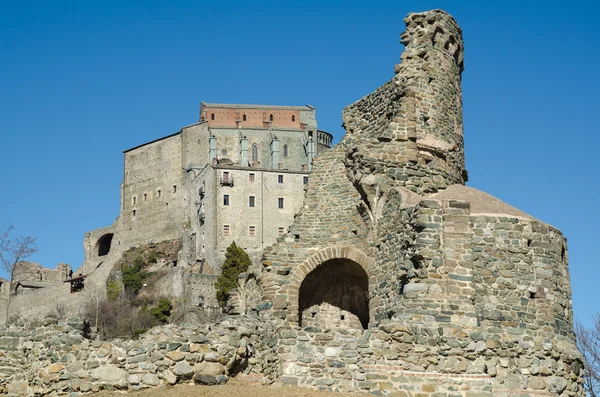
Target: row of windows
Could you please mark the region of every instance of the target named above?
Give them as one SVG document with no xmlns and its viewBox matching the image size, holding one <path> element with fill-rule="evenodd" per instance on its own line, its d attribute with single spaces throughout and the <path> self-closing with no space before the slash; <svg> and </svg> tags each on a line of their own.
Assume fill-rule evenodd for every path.
<svg viewBox="0 0 600 397">
<path fill-rule="evenodd" d="M 248 229 L 248 236 L 251 237 L 256 237 L 256 226 L 251 225 Z M 229 225 L 223 225 L 223 232 L 224 236 L 231 236 L 231 226 Z M 285 228 L 283 227 L 278 227 L 278 236 L 283 236 L 285 233 Z"/>
<path fill-rule="evenodd" d="M 259 153 L 258 146 L 257 144 L 253 144 L 251 148 L 251 161 L 254 162 L 258 162 L 259 160 Z M 284 145 L 283 148 L 283 156 L 287 158 L 289 155 L 289 149 L 288 145 Z"/>
<path fill-rule="evenodd" d="M 275 115 L 271 114 L 269 116 L 269 121 L 274 121 L 274 116 Z M 296 121 L 296 119 L 295 115 L 292 115 L 291 117 L 291 121 L 294 122 Z M 243 121 L 247 121 L 247 117 L 244 113 L 242 117 Z M 211 113 L 211 120 L 215 120 L 215 114 L 213 113 Z"/>
<path fill-rule="evenodd" d="M 223 195 L 223 205 L 225 206 L 229 206 L 230 204 L 230 196 L 228 195 Z M 278 200 L 278 208 L 283 210 L 284 206 L 284 198 L 279 197 Z M 255 207 L 255 196 L 249 196 L 249 207 Z"/>
<path fill-rule="evenodd" d="M 132 216 L 135 217 L 136 217 L 137 213 L 137 211 L 138 210 L 134 209 L 132 211 Z M 166 209 L 167 208 L 169 207 L 169 203 L 167 202 L 165 202 Z"/>
<path fill-rule="evenodd" d="M 223 172 L 223 181 L 228 181 L 232 180 L 232 179 L 229 172 Z M 256 178 L 255 177 L 255 173 L 249 173 L 249 182 L 255 182 Z M 278 183 L 282 184 L 283 182 L 284 184 L 284 175 L 280 174 L 278 176 Z M 304 176 L 303 179 L 303 184 L 308 184 L 308 176 Z"/>
<path fill-rule="evenodd" d="M 160 198 L 162 194 L 162 190 L 161 189 L 157 189 L 155 193 L 155 198 Z M 132 205 L 136 205 L 138 200 L 136 199 L 138 199 L 137 195 L 133 195 L 131 201 Z M 143 201 L 148 201 L 149 197 L 151 196 L 147 193 L 143 193 Z M 173 193 L 177 193 L 177 185 L 173 185 L 172 190 Z"/>
</svg>

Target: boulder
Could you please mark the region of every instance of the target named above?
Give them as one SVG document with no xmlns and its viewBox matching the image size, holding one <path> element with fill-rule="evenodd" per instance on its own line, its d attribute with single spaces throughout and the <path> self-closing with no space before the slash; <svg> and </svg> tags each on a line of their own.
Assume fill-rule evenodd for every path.
<svg viewBox="0 0 600 397">
<path fill-rule="evenodd" d="M 107 365 L 99 366 L 91 371 L 91 377 L 95 380 L 97 380 L 103 383 L 113 384 L 118 383 L 125 380 L 127 374 L 124 370 L 113 364 L 109 364 Z"/>
<path fill-rule="evenodd" d="M 192 376 L 194 372 L 194 367 L 193 367 L 186 362 L 185 361 L 181 361 L 174 365 L 173 370 L 172 370 L 175 375 L 179 377 L 187 378 Z"/>
<path fill-rule="evenodd" d="M 548 380 L 547 383 L 547 387 L 549 392 L 559 394 L 563 392 L 567 386 L 567 382 L 564 378 L 555 376 L 551 376 Z"/>
<path fill-rule="evenodd" d="M 156 386 L 160 384 L 160 381 L 157 375 L 153 374 L 145 374 L 142 378 L 142 383 L 152 386 Z"/>
<path fill-rule="evenodd" d="M 215 377 L 218 375 L 225 374 L 225 368 L 222 364 L 218 363 L 208 362 L 201 362 L 203 363 L 198 363 L 194 365 L 193 371 L 197 374 L 207 376 L 211 376 Z"/>
</svg>

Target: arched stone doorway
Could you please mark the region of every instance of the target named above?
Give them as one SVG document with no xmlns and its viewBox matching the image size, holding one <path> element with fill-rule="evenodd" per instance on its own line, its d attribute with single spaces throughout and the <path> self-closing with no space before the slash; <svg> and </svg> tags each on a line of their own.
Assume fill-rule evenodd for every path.
<svg viewBox="0 0 600 397">
<path fill-rule="evenodd" d="M 104 256 L 108 254 L 110 252 L 111 246 L 112 241 L 114 234 L 110 233 L 104 235 L 99 239 L 97 244 L 98 250 L 98 256 Z"/>
<path fill-rule="evenodd" d="M 313 325 L 331 328 L 338 328 L 367 329 L 369 321 L 369 306 L 368 275 L 361 265 L 354 261 L 346 258 L 335 258 L 324 261 L 307 275 L 301 283 L 298 296 L 298 315 L 300 326 Z"/>
</svg>

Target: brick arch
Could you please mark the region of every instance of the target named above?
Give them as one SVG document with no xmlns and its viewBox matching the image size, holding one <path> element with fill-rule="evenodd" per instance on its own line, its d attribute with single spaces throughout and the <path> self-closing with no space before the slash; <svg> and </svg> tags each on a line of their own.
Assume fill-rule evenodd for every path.
<svg viewBox="0 0 600 397">
<path fill-rule="evenodd" d="M 373 275 L 372 272 L 375 267 L 373 260 L 360 250 L 352 246 L 342 246 L 340 247 L 331 247 L 323 249 L 312 255 L 296 268 L 293 276 L 288 287 L 288 293 L 290 297 L 293 297 L 289 303 L 289 312 L 292 316 L 288 319 L 295 319 L 299 306 L 298 300 L 301 285 L 308 274 L 326 261 L 334 259 L 347 259 L 353 261 L 362 267 L 370 279 Z"/>
</svg>

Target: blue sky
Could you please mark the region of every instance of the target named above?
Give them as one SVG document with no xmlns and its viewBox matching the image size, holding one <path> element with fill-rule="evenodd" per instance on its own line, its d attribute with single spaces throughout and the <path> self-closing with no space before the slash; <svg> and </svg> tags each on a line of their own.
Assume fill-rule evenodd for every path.
<svg viewBox="0 0 600 397">
<path fill-rule="evenodd" d="M 251 2 L 155 1 L 120 2 L 106 1 L 0 2 L 0 167 L 1 173 L 0 224 L 14 224 L 18 233 L 37 236 L 39 251 L 32 259 L 50 268 L 63 261 L 78 268 L 83 260 L 83 232 L 112 223 L 119 211 L 119 187 L 123 173 L 122 150 L 178 131 L 182 126 L 197 122 L 200 101 L 217 102 L 304 105 L 316 105 L 319 127 L 333 133 L 337 141 L 342 137 L 341 109 L 372 91 L 390 78 L 403 48 L 398 42 L 406 13 L 442 7 L 456 18 L 464 31 L 466 68 L 463 77 L 466 157 L 470 186 L 479 188 L 561 229 L 568 238 L 575 315 L 585 323 L 600 306 L 598 247 L 600 216 L 598 150 L 600 131 L 597 120 L 600 88 L 600 26 L 594 18 L 600 6 L 592 1 L 321 1 Z"/>
</svg>

